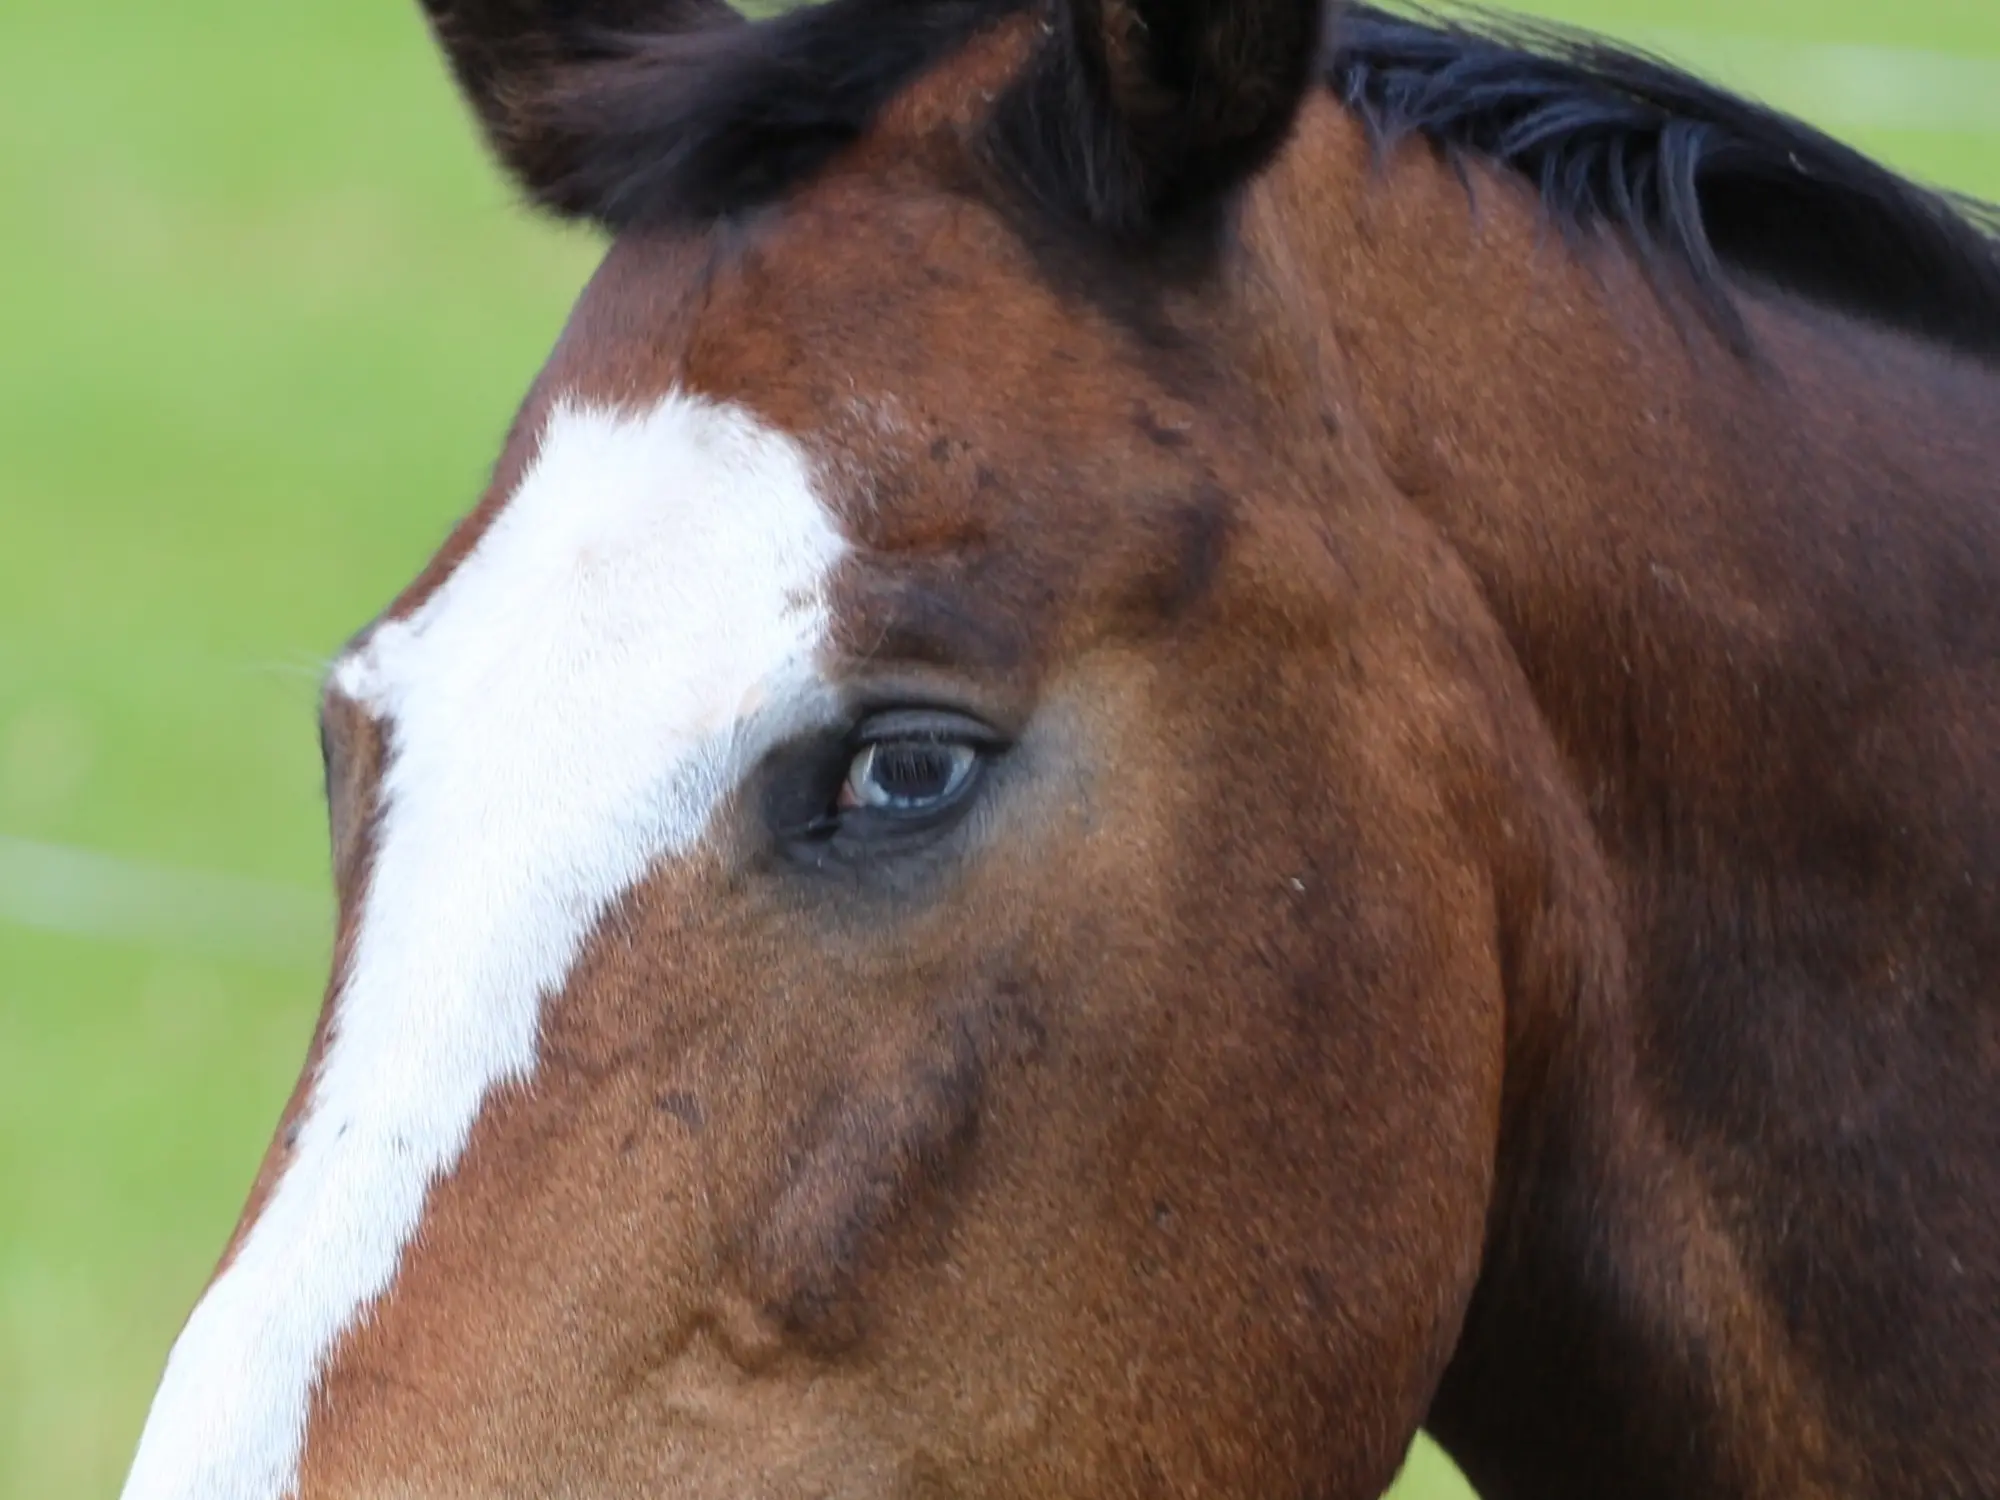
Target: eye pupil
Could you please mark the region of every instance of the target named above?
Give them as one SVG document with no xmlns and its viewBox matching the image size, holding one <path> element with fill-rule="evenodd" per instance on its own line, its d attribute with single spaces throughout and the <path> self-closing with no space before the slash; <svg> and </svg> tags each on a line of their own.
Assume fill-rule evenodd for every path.
<svg viewBox="0 0 2000 1500">
<path fill-rule="evenodd" d="M 844 800 L 855 806 L 905 812 L 927 810 L 951 799 L 969 780 L 979 753 L 969 744 L 934 738 L 911 737 L 883 740 L 864 746 L 851 763 Z"/>
<path fill-rule="evenodd" d="M 877 747 L 872 768 L 875 783 L 893 797 L 911 799 L 936 795 L 948 786 L 954 773 L 954 762 L 948 746 L 903 742 Z"/>
</svg>

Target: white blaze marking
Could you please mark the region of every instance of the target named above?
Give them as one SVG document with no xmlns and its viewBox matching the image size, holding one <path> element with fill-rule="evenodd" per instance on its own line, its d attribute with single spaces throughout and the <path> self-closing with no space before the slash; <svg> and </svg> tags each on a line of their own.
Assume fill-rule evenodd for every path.
<svg viewBox="0 0 2000 1500">
<path fill-rule="evenodd" d="M 124 1492 L 126 1500 L 276 1500 L 294 1488 L 313 1388 L 333 1343 L 391 1283 L 433 1183 L 455 1167 L 488 1090 L 534 1069 L 540 1004 L 558 991 L 603 911 L 659 858 L 690 851 L 749 761 L 827 701 L 814 662 L 828 635 L 827 578 L 844 550 L 794 443 L 736 410 L 672 396 L 643 417 L 561 407 L 549 421 L 536 462 L 474 550 L 410 619 L 386 623 L 336 671 L 336 684 L 387 720 L 390 751 L 373 865 L 347 979 L 291 1163 L 232 1262 L 194 1311 L 172 1352 Z"/>
</svg>

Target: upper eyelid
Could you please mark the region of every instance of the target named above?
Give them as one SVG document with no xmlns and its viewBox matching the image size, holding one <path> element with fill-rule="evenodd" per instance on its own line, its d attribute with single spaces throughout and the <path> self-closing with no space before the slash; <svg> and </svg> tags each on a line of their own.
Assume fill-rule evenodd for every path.
<svg viewBox="0 0 2000 1500">
<path fill-rule="evenodd" d="M 986 748 L 996 748 L 1004 744 L 1006 737 L 992 726 L 967 714 L 943 709 L 899 709 L 863 715 L 856 723 L 851 738 L 856 748 L 890 739 L 911 738 L 959 739 Z"/>
</svg>

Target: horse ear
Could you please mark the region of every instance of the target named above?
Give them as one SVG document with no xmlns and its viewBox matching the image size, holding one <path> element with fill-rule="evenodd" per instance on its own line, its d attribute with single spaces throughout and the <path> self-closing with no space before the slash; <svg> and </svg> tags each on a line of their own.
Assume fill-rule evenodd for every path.
<svg viewBox="0 0 2000 1500">
<path fill-rule="evenodd" d="M 994 120 L 1002 153 L 1043 203 L 1119 240 L 1140 241 L 1210 209 L 1275 156 L 1320 68 L 1320 46 L 1327 0 L 1055 0 L 1055 14 L 1035 57 Z"/>
<path fill-rule="evenodd" d="M 629 48 L 633 38 L 724 28 L 742 21 L 723 0 L 419 0 L 425 15 L 500 164 L 537 203 L 563 214 L 594 215 L 599 205 L 582 194 L 577 162 L 585 141 L 568 112 L 553 106 L 566 79 L 591 63 L 603 63 Z"/>
</svg>

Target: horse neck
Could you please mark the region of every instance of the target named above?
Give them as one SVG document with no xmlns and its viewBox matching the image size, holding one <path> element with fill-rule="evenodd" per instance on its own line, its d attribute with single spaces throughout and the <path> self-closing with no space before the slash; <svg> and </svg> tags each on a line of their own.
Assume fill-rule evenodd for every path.
<svg viewBox="0 0 2000 1500">
<path fill-rule="evenodd" d="M 1577 259 L 1543 221 L 1525 185 L 1473 170 L 1473 191 L 1422 147 L 1404 148 L 1381 177 L 1358 128 L 1329 105 L 1313 110 L 1251 219 L 1326 340 L 1319 356 L 1385 477 L 1440 531 L 1472 571 L 1519 664 L 1589 834 L 1587 854 L 1616 914 L 1575 939 L 1607 949 L 1556 967 L 1598 992 L 1565 998 L 1510 983 L 1510 1018 L 1544 1068 L 1505 1123 L 1485 1272 L 1431 1421 L 1489 1497 L 2000 1494 L 2000 1227 L 2000 1041 L 1991 981 L 2000 966 L 2000 505 L 1999 376 L 1894 334 L 1764 296 L 1746 305 L 1758 357 L 1733 354 L 1692 309 L 1675 313 L 1616 246 Z"/>
</svg>

